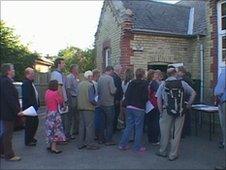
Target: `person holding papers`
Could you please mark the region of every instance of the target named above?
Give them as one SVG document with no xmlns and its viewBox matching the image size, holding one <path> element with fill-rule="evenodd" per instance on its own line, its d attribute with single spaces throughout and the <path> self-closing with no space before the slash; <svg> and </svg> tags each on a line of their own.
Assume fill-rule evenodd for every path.
<svg viewBox="0 0 226 170">
<path fill-rule="evenodd" d="M 22 85 L 22 104 L 23 110 L 24 110 L 32 106 L 33 106 L 36 111 L 37 111 L 39 106 L 39 102 L 38 93 L 36 88 L 33 83 L 35 76 L 34 70 L 31 68 L 29 67 L 25 69 L 25 78 Z M 36 144 L 37 140 L 34 137 L 36 133 L 38 127 L 39 121 L 38 116 L 27 116 L 26 114 L 25 119 L 25 145 L 28 146 L 36 146 Z"/>
</svg>

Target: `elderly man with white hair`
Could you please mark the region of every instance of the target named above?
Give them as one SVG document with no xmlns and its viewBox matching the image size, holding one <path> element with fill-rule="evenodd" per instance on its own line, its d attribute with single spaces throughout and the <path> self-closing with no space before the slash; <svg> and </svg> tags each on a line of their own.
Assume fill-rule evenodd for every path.
<svg viewBox="0 0 226 170">
<path fill-rule="evenodd" d="M 78 149 L 82 149 L 86 147 L 87 149 L 94 150 L 95 150 L 100 148 L 94 144 L 94 112 L 96 104 L 97 104 L 95 100 L 95 90 L 94 86 L 92 82 L 92 78 L 93 74 L 92 71 L 86 71 L 84 74 L 84 80 L 78 84 L 78 101 L 79 121 L 79 140 Z"/>
</svg>

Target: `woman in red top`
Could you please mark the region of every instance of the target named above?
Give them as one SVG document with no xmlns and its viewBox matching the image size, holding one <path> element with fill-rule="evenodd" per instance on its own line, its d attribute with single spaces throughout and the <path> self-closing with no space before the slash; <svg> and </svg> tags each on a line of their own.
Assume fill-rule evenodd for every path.
<svg viewBox="0 0 226 170">
<path fill-rule="evenodd" d="M 62 122 L 60 114 L 58 110 L 58 105 L 60 105 L 63 103 L 63 99 L 61 94 L 59 90 L 58 89 L 58 82 L 57 80 L 53 80 L 49 82 L 49 87 L 45 94 L 45 100 L 47 111 L 46 121 L 45 123 L 47 139 L 48 139 L 48 143 L 50 144 L 50 147 L 46 148 L 53 153 L 58 154 L 62 152 L 63 151 L 58 150 L 56 146 L 57 146 L 56 143 L 59 142 L 64 142 L 66 139 L 63 130 Z"/>
</svg>

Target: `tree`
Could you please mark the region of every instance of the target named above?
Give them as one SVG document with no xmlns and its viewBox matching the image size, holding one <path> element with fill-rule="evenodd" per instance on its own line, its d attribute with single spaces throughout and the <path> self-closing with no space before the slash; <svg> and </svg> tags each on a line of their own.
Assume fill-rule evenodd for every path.
<svg viewBox="0 0 226 170">
<path fill-rule="evenodd" d="M 66 72 L 69 72 L 70 65 L 74 64 L 78 64 L 80 73 L 81 72 L 84 72 L 88 70 L 91 70 L 95 68 L 95 49 L 87 49 L 83 51 L 83 50 L 76 47 L 71 46 L 59 51 L 58 56 L 59 56 L 65 59 L 66 68 Z"/>
<path fill-rule="evenodd" d="M 17 81 L 21 81 L 23 79 L 24 75 L 24 69 L 27 67 L 31 67 L 34 65 L 35 59 L 39 58 L 39 54 L 30 52 L 28 49 L 28 47 L 23 45 L 20 40 L 18 36 L 16 35 L 15 34 L 13 29 L 9 27 L 8 28 L 2 19 L 0 22 L 0 35 L 1 39 L 0 44 L 0 51 L 1 63 L 10 63 L 14 64 L 16 72 L 15 80 Z"/>
</svg>

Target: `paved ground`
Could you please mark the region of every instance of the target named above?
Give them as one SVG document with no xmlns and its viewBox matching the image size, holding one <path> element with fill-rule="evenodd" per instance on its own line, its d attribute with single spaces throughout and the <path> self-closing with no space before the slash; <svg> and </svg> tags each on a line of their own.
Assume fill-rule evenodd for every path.
<svg viewBox="0 0 226 170">
<path fill-rule="evenodd" d="M 217 142 L 218 138 L 216 133 L 212 142 L 208 140 L 208 133 L 206 133 L 203 126 L 200 136 L 194 136 L 183 139 L 180 148 L 180 156 L 178 160 L 171 162 L 165 158 L 157 157 L 155 153 L 158 147 L 148 145 L 144 136 L 144 142 L 148 150 L 148 151 L 142 154 L 137 154 L 130 150 L 128 151 L 119 151 L 116 146 L 109 146 L 111 147 L 101 146 L 100 150 L 95 151 L 79 150 L 76 147 L 76 140 L 71 142 L 67 145 L 61 147 L 63 153 L 59 155 L 54 155 L 46 151 L 45 134 L 43 130 L 43 121 L 41 121 L 37 135 L 38 143 L 36 147 L 25 147 L 23 143 L 23 130 L 15 132 L 13 141 L 15 150 L 22 158 L 22 161 L 18 162 L 6 162 L 5 160 L 1 160 L 1 169 L 213 169 L 214 166 L 224 161 L 223 150 L 217 148 Z M 121 134 L 119 132 L 115 137 L 116 141 L 120 138 Z"/>
</svg>

